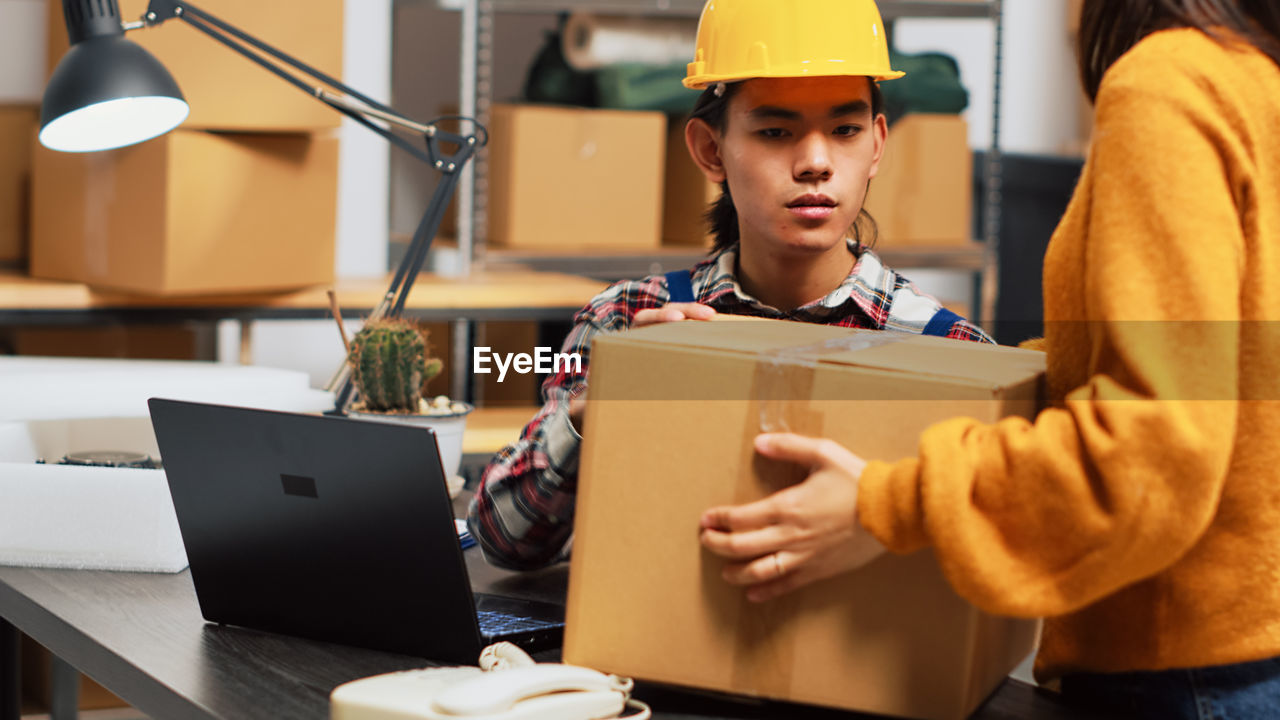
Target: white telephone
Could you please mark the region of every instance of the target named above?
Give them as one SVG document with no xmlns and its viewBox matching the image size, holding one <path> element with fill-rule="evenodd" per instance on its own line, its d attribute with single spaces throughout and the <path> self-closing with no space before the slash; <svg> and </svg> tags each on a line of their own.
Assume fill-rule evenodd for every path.
<svg viewBox="0 0 1280 720">
<path fill-rule="evenodd" d="M 349 682 L 331 692 L 330 720 L 600 720 L 617 717 L 629 706 L 639 711 L 626 720 L 645 720 L 651 716 L 647 706 L 629 698 L 634 681 L 581 667 L 557 664 L 538 664 L 509 642 L 487 647 L 481 657 L 481 668 L 469 667 L 430 668 L 380 675 Z"/>
</svg>

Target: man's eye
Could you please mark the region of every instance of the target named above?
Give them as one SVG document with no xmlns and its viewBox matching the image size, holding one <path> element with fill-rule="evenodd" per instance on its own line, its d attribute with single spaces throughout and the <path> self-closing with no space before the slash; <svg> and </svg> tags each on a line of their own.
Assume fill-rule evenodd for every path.
<svg viewBox="0 0 1280 720">
<path fill-rule="evenodd" d="M 775 139 L 785 137 L 785 130 L 781 128 L 766 128 L 757 131 L 757 134 L 762 137 L 770 139 Z"/>
<path fill-rule="evenodd" d="M 843 125 L 836 128 L 835 134 L 839 136 L 854 136 L 861 132 L 862 127 L 855 125 Z"/>
</svg>

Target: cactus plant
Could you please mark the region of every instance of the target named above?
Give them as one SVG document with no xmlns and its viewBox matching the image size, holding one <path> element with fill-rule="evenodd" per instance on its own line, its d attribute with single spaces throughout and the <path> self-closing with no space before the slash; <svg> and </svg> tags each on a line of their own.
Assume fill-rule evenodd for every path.
<svg viewBox="0 0 1280 720">
<path fill-rule="evenodd" d="M 370 321 L 351 340 L 348 351 L 348 360 L 351 364 L 356 387 L 364 403 L 364 409 L 372 411 L 416 413 L 427 382 L 442 370 L 442 360 L 429 357 L 427 331 L 406 320 L 396 319 Z"/>
</svg>

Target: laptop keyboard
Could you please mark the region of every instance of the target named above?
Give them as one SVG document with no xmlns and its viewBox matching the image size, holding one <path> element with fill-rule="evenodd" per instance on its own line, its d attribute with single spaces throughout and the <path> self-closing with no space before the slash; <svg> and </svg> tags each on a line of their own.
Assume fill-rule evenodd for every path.
<svg viewBox="0 0 1280 720">
<path fill-rule="evenodd" d="M 482 634 L 489 637 L 500 636 L 560 627 L 564 623 L 486 610 L 477 610 L 478 625 Z"/>
</svg>

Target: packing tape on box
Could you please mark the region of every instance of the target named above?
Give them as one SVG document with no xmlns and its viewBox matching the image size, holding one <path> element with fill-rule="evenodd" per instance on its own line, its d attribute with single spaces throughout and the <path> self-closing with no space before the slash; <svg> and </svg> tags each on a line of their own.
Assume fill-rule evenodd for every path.
<svg viewBox="0 0 1280 720">
<path fill-rule="evenodd" d="M 850 335 L 817 343 L 759 352 L 753 380 L 753 396 L 759 406 L 758 425 L 749 416 L 743 436 L 748 443 L 760 432 L 790 432 L 817 437 L 823 432 L 822 416 L 811 407 L 817 370 L 822 357 L 864 350 L 900 342 L 909 336 L 903 333 L 888 331 L 852 331 Z M 750 603 L 743 595 L 737 614 L 739 631 L 735 640 L 732 674 L 732 686 L 762 697 L 792 697 L 792 669 L 796 667 L 794 643 L 779 642 L 779 638 L 795 636 L 780 631 L 799 613 L 796 604 L 802 601 L 799 594 L 790 594 L 767 603 Z M 789 463 L 757 458 L 757 469 L 767 494 L 798 483 L 807 477 L 808 469 Z"/>
<path fill-rule="evenodd" d="M 819 432 L 821 428 L 811 426 L 813 421 L 797 406 L 806 404 L 812 395 L 815 371 L 822 357 L 842 353 L 855 352 L 899 342 L 910 336 L 892 331 L 864 331 L 814 344 L 777 349 L 760 353 L 754 383 L 760 408 L 759 429 L 763 432 L 783 432 L 810 433 Z"/>
<path fill-rule="evenodd" d="M 579 70 L 589 70 L 618 64 L 639 64 L 665 66 L 687 62 L 693 57 L 697 30 L 696 21 L 682 18 L 655 18 L 604 16 L 587 13 L 571 13 L 562 33 L 562 51 L 569 66 Z"/>
</svg>

